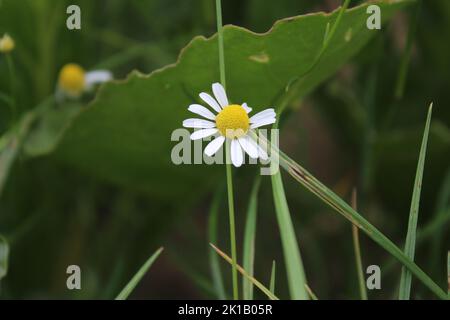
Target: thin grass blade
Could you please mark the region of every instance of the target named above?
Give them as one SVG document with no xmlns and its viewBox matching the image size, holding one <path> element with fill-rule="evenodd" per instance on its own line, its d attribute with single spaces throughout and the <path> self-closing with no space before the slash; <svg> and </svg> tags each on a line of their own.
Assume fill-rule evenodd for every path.
<svg viewBox="0 0 450 320">
<path fill-rule="evenodd" d="M 305 289 L 306 278 L 305 275 L 299 247 L 298 246 L 297 241 L 289 209 L 285 195 L 283 184 L 280 171 L 277 172 L 277 173 L 271 176 L 272 182 L 272 186 L 275 208 L 282 244 L 283 250 L 287 273 L 288 283 L 291 298 L 297 300 L 307 300 L 309 297 Z"/>
<path fill-rule="evenodd" d="M 274 157 L 278 157 L 280 166 L 285 170 L 298 182 L 324 202 L 347 219 L 370 237 L 374 241 L 388 252 L 407 268 L 428 288 L 437 296 L 441 299 L 447 299 L 447 293 L 438 285 L 400 249 L 388 238 L 360 214 L 353 209 L 348 204 L 301 166 L 278 149 L 276 145 L 270 142 L 262 135 L 258 136 L 255 132 L 250 132 L 251 138 L 262 140 L 260 146 L 270 146 L 270 154 Z"/>
<path fill-rule="evenodd" d="M 270 285 L 270 290 L 274 295 L 275 293 L 275 287 L 276 269 L 276 264 L 275 260 L 273 260 L 271 272 Z"/>
<path fill-rule="evenodd" d="M 355 259 L 357 272 L 360 295 L 362 300 L 368 300 L 367 296 L 366 285 L 363 270 L 362 262 L 360 245 L 359 236 L 359 231 L 358 227 L 352 224 L 352 234 L 354 251 L 355 255 Z M 352 193 L 352 206 L 355 211 L 357 210 L 357 194 L 355 188 Z"/>
<path fill-rule="evenodd" d="M 404 252 L 407 257 L 413 261 L 414 259 L 416 239 L 417 227 L 419 210 L 420 198 L 425 160 L 428 139 L 432 110 L 432 103 L 428 109 L 428 114 L 421 146 L 415 179 L 413 192 L 410 209 L 407 233 Z M 402 267 L 401 280 L 400 279 L 399 298 L 401 300 L 409 300 L 410 298 L 412 275 L 410 271 L 404 267 Z"/>
<path fill-rule="evenodd" d="M 129 282 L 122 290 L 118 295 L 115 300 L 126 300 L 131 293 L 143 277 L 147 272 L 163 250 L 162 246 L 151 256 L 138 271 Z"/>
<path fill-rule="evenodd" d="M 448 299 L 450 299 L 450 251 L 448 251 L 447 260 L 447 277 L 448 289 L 447 293 L 448 291 Z"/>
<path fill-rule="evenodd" d="M 256 232 L 257 212 L 257 199 L 260 183 L 260 176 L 258 175 L 254 181 L 248 205 L 246 221 L 244 233 L 243 252 L 243 267 L 252 277 L 254 274 L 255 243 Z M 243 279 L 243 300 L 253 300 L 253 283 L 245 277 Z"/>
<path fill-rule="evenodd" d="M 6 239 L 1 234 L 0 237 L 0 280 L 6 276 L 8 272 L 8 268 L 9 250 L 9 245 Z"/>
<path fill-rule="evenodd" d="M 319 300 L 318 298 L 312 290 L 306 283 L 305 286 L 305 287 L 309 295 L 312 300 Z"/>
<path fill-rule="evenodd" d="M 212 201 L 209 216 L 208 229 L 209 237 L 209 241 L 213 243 L 218 243 L 218 215 L 221 202 L 222 188 L 219 188 L 216 192 Z M 217 298 L 221 300 L 226 299 L 226 295 L 225 288 L 219 262 L 219 259 L 217 255 L 210 251 L 209 256 L 210 267 L 212 278 L 213 284 Z"/>
<path fill-rule="evenodd" d="M 240 265 L 236 264 L 237 269 L 242 275 L 248 279 L 266 295 L 269 299 L 274 300 L 278 300 L 280 299 L 273 294 L 272 294 L 269 289 L 266 288 L 263 284 L 253 277 L 248 274 Z M 233 263 L 231 258 L 226 254 L 211 243 L 210 242 L 211 247 L 223 258 L 231 265 Z"/>
</svg>

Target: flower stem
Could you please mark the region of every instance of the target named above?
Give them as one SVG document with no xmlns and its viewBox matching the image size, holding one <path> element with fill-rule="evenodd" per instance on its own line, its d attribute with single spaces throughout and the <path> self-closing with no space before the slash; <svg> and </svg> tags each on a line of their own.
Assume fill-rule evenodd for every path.
<svg viewBox="0 0 450 320">
<path fill-rule="evenodd" d="M 368 300 L 367 294 L 366 285 L 363 272 L 363 268 L 361 254 L 359 235 L 359 230 L 356 225 L 352 224 L 352 234 L 353 244 L 355 256 L 355 260 L 357 272 L 360 295 L 362 300 Z M 357 194 L 355 188 L 352 193 L 352 199 L 351 203 L 352 207 L 356 212 L 357 208 Z"/>
<path fill-rule="evenodd" d="M 228 202 L 229 214 L 230 236 L 231 249 L 232 265 L 232 272 L 233 294 L 233 299 L 236 300 L 238 299 L 238 289 L 237 266 L 236 239 L 235 232 L 235 223 L 234 204 L 233 189 L 232 174 L 232 170 L 230 162 L 230 149 L 229 144 L 226 144 L 226 174 L 227 182 Z"/>
<path fill-rule="evenodd" d="M 230 235 L 232 266 L 233 299 L 236 300 L 238 299 L 237 257 L 236 248 L 235 223 L 234 204 L 233 189 L 232 174 L 232 170 L 230 158 L 230 146 L 227 142 L 225 145 L 226 161 L 226 173 L 227 183 L 228 203 L 229 213 Z M 216 14 L 218 37 L 219 64 L 220 76 L 220 81 L 223 87 L 226 88 L 225 66 L 224 53 L 224 48 L 222 26 L 222 19 L 221 0 L 216 0 Z"/>
<path fill-rule="evenodd" d="M 15 70 L 13 61 L 10 55 L 11 54 L 6 54 L 6 60 L 10 75 L 10 106 L 12 114 L 11 119 L 11 123 L 10 127 L 13 127 L 17 119 L 17 115 L 15 89 Z"/>
</svg>

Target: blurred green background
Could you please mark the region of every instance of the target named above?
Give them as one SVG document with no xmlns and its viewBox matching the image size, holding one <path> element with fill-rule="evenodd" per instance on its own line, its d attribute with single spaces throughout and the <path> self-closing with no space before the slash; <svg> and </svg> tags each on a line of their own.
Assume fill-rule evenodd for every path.
<svg viewBox="0 0 450 320">
<path fill-rule="evenodd" d="M 433 118 L 425 167 L 419 222 L 422 235 L 418 243 L 416 261 L 439 284 L 446 284 L 446 253 L 449 248 L 450 127 L 450 2 L 446 0 L 429 0 L 401 11 L 346 65 L 305 99 L 296 102 L 284 121 L 281 148 L 347 200 L 353 187 L 358 188 L 360 212 L 400 246 L 405 238 L 414 177 L 428 104 L 434 102 Z M 215 298 L 209 268 L 208 221 L 209 207 L 215 190 L 183 203 L 129 186 L 117 185 L 82 172 L 50 154 L 34 158 L 19 155 L 9 174 L 0 199 L 0 231 L 10 243 L 9 273 L 1 281 L 0 298 L 113 298 L 150 254 L 161 245 L 166 249 L 131 298 Z M 90 70 L 101 68 L 110 69 L 119 80 L 135 69 L 145 74 L 175 61 L 181 49 L 196 35 L 211 36 L 215 31 L 214 1 L 208 0 L 93 0 L 77 1 L 47 0 L 2 0 L 0 4 L 0 35 L 7 31 L 14 39 L 17 45 L 11 55 L 14 61 L 18 114 L 22 116 L 54 93 L 59 69 L 68 62 L 75 62 Z M 301 248 L 309 284 L 321 298 L 358 298 L 350 224 L 322 204 L 305 190 L 286 178 L 286 192 Z M 340 6 L 340 1 L 283 1 L 227 0 L 223 2 L 224 23 L 238 25 L 257 32 L 266 32 L 277 19 L 320 11 L 330 11 Z M 275 217 L 269 178 L 263 178 L 259 200 L 255 277 L 268 284 L 272 259 L 277 261 L 277 290 L 279 297 L 287 297 L 282 252 Z M 367 237 L 362 236 L 362 252 L 364 265 L 376 264 L 382 266 L 382 290 L 369 291 L 370 298 L 395 298 L 400 266 L 387 267 L 391 258 Z M 237 209 L 238 244 L 242 243 L 242 233 L 254 169 L 244 168 L 237 172 L 235 182 Z M 395 89 L 408 33 L 415 23 L 418 27 L 411 33 L 412 49 L 403 98 L 395 97 Z M 66 6 L 77 3 L 82 9 L 82 30 L 70 32 L 65 26 Z M 66 287 L 66 266 L 78 264 L 82 271 L 82 290 L 69 291 Z M 223 200 L 219 221 L 220 247 L 228 252 L 227 206 Z M 10 81 L 6 60 L 0 54 L 0 93 L 10 92 Z M 7 132 L 11 119 L 11 112 L 6 103 L 0 99 L 0 134 Z M 431 294 L 414 281 L 415 298 L 432 298 Z M 223 264 L 222 269 L 227 285 L 231 280 L 229 267 Z M 220 191 L 224 179 L 210 182 Z M 91 97 L 86 97 L 81 103 L 86 105 Z M 351 1 L 352 6 L 364 1 Z"/>
</svg>

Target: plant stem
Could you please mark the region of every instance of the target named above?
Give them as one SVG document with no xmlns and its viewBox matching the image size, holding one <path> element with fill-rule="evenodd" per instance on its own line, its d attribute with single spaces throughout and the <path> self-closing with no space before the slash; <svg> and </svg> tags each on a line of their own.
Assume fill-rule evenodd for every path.
<svg viewBox="0 0 450 320">
<path fill-rule="evenodd" d="M 209 232 L 209 239 L 211 243 L 218 243 L 218 221 L 219 209 L 221 204 L 223 188 L 222 187 L 216 190 L 210 209 L 208 226 Z M 218 299 L 222 300 L 226 300 L 226 294 L 221 271 L 219 263 L 219 259 L 216 254 L 210 251 L 210 266 L 214 288 Z"/>
<path fill-rule="evenodd" d="M 410 60 L 411 56 L 413 42 L 416 32 L 418 24 L 421 8 L 422 1 L 418 1 L 415 8 L 415 12 L 410 14 L 410 18 L 408 34 L 406 44 L 402 56 L 398 73 L 397 78 L 395 89 L 395 97 L 398 101 L 403 98 L 404 91 L 408 70 Z"/>
<path fill-rule="evenodd" d="M 268 297 L 272 300 L 279 300 L 279 298 L 274 295 L 270 290 L 263 285 L 260 281 L 256 280 L 253 276 L 249 275 L 247 271 L 239 265 L 237 265 L 237 269 L 242 275 L 248 279 Z M 214 245 L 215 244 L 210 243 L 210 246 L 225 260 L 229 263 L 232 264 L 232 259 L 222 251 Z"/>
<path fill-rule="evenodd" d="M 9 101 L 12 114 L 10 124 L 11 122 L 10 127 L 14 127 L 13 126 L 17 119 L 17 114 L 15 90 L 15 70 L 13 61 L 10 55 L 11 54 L 6 54 L 6 59 L 9 72 L 10 76 L 10 99 Z"/>
<path fill-rule="evenodd" d="M 230 162 L 230 146 L 226 143 L 225 147 L 226 149 L 226 171 L 227 185 L 228 201 L 229 215 L 230 237 L 231 248 L 232 266 L 232 272 L 233 294 L 233 299 L 236 300 L 238 299 L 238 289 L 237 266 L 236 239 L 235 232 L 235 223 L 234 204 L 233 189 L 232 174 L 232 170 Z"/>
<path fill-rule="evenodd" d="M 357 273 L 358 279 L 361 298 L 363 300 L 368 300 L 367 294 L 364 276 L 363 273 L 362 261 L 361 254 L 359 236 L 359 232 L 358 227 L 352 224 L 352 233 L 353 243 L 355 255 L 355 260 L 357 269 Z M 357 194 L 355 188 L 352 193 L 352 207 L 356 212 L 357 208 Z"/>
<path fill-rule="evenodd" d="M 225 144 L 226 162 L 226 173 L 227 183 L 228 203 L 229 213 L 230 235 L 232 262 L 232 272 L 233 294 L 233 299 L 238 300 L 237 256 L 236 249 L 235 222 L 233 189 L 232 176 L 232 171 L 230 157 L 230 147 L 228 143 Z M 222 26 L 222 19 L 221 0 L 216 0 L 216 13 L 218 37 L 219 57 L 220 81 L 223 87 L 226 88 L 225 64 L 224 53 L 223 33 Z"/>
</svg>

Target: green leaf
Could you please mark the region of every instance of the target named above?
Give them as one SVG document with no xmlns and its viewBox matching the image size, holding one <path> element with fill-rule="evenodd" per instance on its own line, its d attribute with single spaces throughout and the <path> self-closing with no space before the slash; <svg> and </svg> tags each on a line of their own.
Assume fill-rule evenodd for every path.
<svg viewBox="0 0 450 320">
<path fill-rule="evenodd" d="M 450 251 L 448 251 L 447 262 L 447 274 L 448 290 L 448 295 L 447 293 L 449 300 L 450 298 Z"/>
<path fill-rule="evenodd" d="M 177 143 L 170 140 L 172 130 L 181 127 L 182 120 L 191 116 L 187 110 L 189 104 L 199 102 L 198 93 L 210 90 L 211 84 L 219 80 L 219 70 L 217 34 L 210 38 L 196 37 L 183 49 L 176 63 L 147 75 L 135 71 L 125 80 L 111 82 L 104 85 L 93 102 L 71 121 L 57 149 L 57 157 L 85 172 L 118 184 L 131 186 L 171 200 L 175 198 L 181 203 L 191 200 L 208 191 L 222 174 L 216 166 L 174 165 L 170 158 L 172 147 Z M 227 80 L 227 91 L 231 100 L 237 102 L 247 102 L 256 112 L 273 104 L 286 89 L 287 85 L 308 70 L 314 62 L 323 44 L 323 37 L 328 24 L 332 26 L 338 15 L 336 11 L 330 14 L 317 13 L 283 19 L 277 22 L 269 32 L 258 34 L 237 26 L 225 26 L 223 30 Z M 296 96 L 303 97 L 333 74 L 365 45 L 377 33 L 366 28 L 366 3 L 344 12 L 340 23 L 319 62 L 311 72 L 299 84 Z M 383 22 L 387 20 L 411 0 L 396 1 L 382 0 L 374 2 L 381 7 Z M 49 148 L 28 145 L 27 150 L 43 150 L 50 152 Z"/>
<path fill-rule="evenodd" d="M 218 217 L 220 205 L 221 204 L 223 188 L 219 188 L 215 193 L 212 202 L 209 215 L 208 229 L 209 235 L 209 239 L 210 243 L 218 243 Z M 209 258 L 211 273 L 214 287 L 218 299 L 222 300 L 226 299 L 226 294 L 219 262 L 218 256 L 211 251 L 210 250 Z"/>
<path fill-rule="evenodd" d="M 6 239 L 1 235 L 0 236 L 0 280 L 6 276 L 8 272 L 8 267 L 9 249 L 9 245 Z"/>
<path fill-rule="evenodd" d="M 271 272 L 270 283 L 270 290 L 274 295 L 275 293 L 275 287 L 276 269 L 276 264 L 275 260 L 273 260 Z"/>
<path fill-rule="evenodd" d="M 0 137 L 0 197 L 3 190 L 12 167 L 21 147 L 25 137 L 30 127 L 33 122 L 35 117 L 35 113 L 26 113 L 22 118 L 17 125 L 11 129 L 7 133 Z"/>
<path fill-rule="evenodd" d="M 404 251 L 408 258 L 410 258 L 413 262 L 414 258 L 416 239 L 416 235 L 418 219 L 420 199 L 420 195 L 422 187 L 422 182 L 428 138 L 430 126 L 432 110 L 432 103 L 429 108 L 425 127 L 422 141 L 416 173 L 410 210 L 409 216 L 408 227 Z M 410 271 L 404 267 L 402 267 L 402 271 L 399 292 L 399 300 L 409 300 L 410 298 L 411 285 L 412 275 Z"/>
<path fill-rule="evenodd" d="M 277 173 L 271 176 L 272 182 L 272 188 L 276 215 L 280 232 L 287 274 L 289 290 L 292 299 L 300 300 L 304 300 L 308 299 L 308 295 L 305 289 L 306 279 L 300 252 L 288 205 L 286 199 L 282 180 L 280 170 Z"/>
<path fill-rule="evenodd" d="M 138 271 L 129 282 L 122 290 L 118 295 L 115 300 L 126 300 L 131 293 L 155 261 L 163 250 L 162 246 L 151 256 Z"/>
<path fill-rule="evenodd" d="M 257 199 L 260 183 L 260 176 L 258 175 L 254 181 L 249 201 L 247 212 L 244 234 L 243 249 L 243 267 L 252 277 L 254 274 L 255 243 L 256 232 L 257 212 Z M 243 278 L 243 296 L 244 300 L 253 300 L 253 286 L 252 282 L 245 278 Z"/>
<path fill-rule="evenodd" d="M 37 156 L 45 154 L 52 151 L 58 143 L 65 130 L 70 124 L 70 123 L 82 110 L 82 105 L 77 103 L 67 103 L 63 105 L 50 104 L 46 106 L 47 110 L 45 112 L 41 111 L 39 115 L 35 119 L 33 128 L 27 133 L 28 136 L 24 143 L 23 148 L 24 153 L 30 156 Z"/>
</svg>

